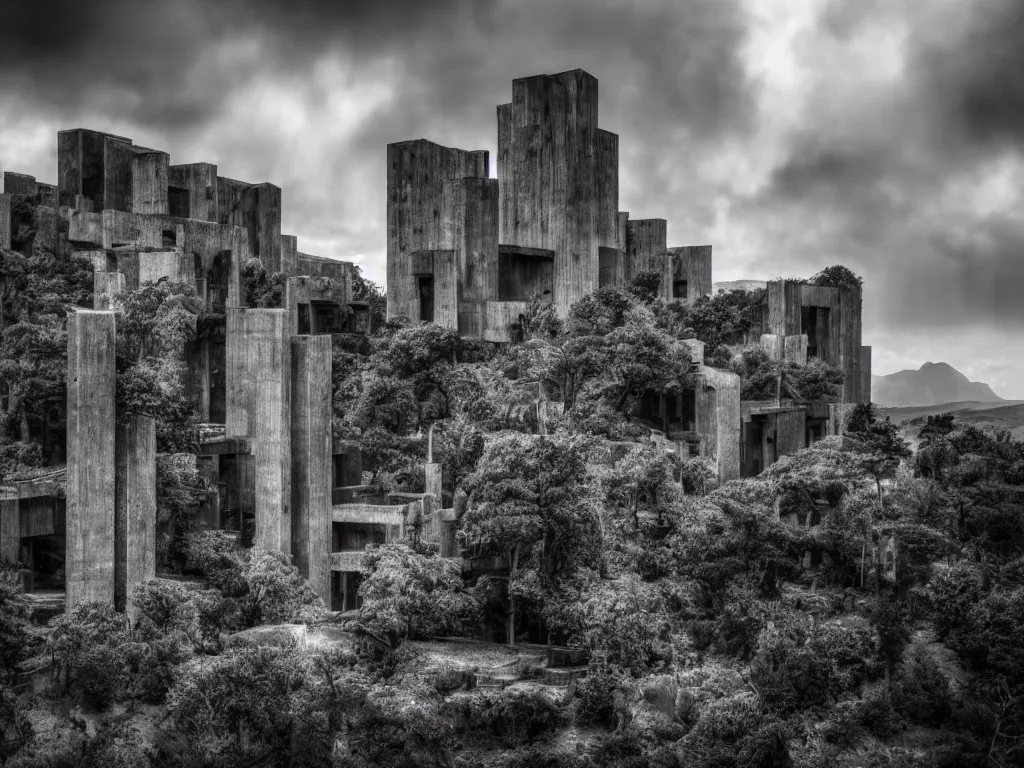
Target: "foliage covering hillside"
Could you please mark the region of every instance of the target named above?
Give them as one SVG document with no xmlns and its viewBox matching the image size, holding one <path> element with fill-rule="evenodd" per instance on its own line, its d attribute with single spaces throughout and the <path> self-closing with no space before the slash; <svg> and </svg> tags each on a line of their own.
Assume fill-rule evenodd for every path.
<svg viewBox="0 0 1024 768">
<path fill-rule="evenodd" d="M 656 300 L 641 279 L 630 293 L 606 289 L 582 300 L 562 322 L 538 304 L 522 322 L 520 343 L 495 351 L 433 325 L 387 324 L 373 339 L 335 338 L 335 433 L 361 441 L 371 482 L 385 490 L 421 491 L 428 430 L 444 473 L 445 504 L 459 513 L 459 541 L 474 572 L 441 557 L 418 537 L 367 551 L 358 613 L 331 616 L 289 563 L 193 524 L 199 489 L 188 461 L 165 459 L 160 484 L 162 562 L 177 577 L 153 580 L 136 591 L 134 623 L 100 606 L 83 606 L 43 627 L 33 625 L 12 568 L 0 580 L 0 759 L 6 766 L 514 766 L 522 768 L 682 767 L 1009 766 L 1024 763 L 1024 444 L 942 417 L 931 421 L 912 455 L 891 424 L 860 406 L 846 432 L 779 461 L 757 478 L 718 485 L 704 460 L 672 461 L 651 443 L 632 406 L 644 391 L 675 392 L 689 383 L 691 339 L 705 341 L 706 362 L 740 372 L 746 397 L 777 396 L 780 378 L 804 400 L 835 397 L 835 372 L 813 366 L 783 369 L 757 352 L 738 353 L 758 296 L 722 294 L 687 307 Z M 152 321 L 138 339 L 157 338 L 187 302 L 187 291 L 165 286 L 125 304 Z M 123 353 L 125 381 L 173 381 L 176 374 L 156 347 L 137 341 Z M 567 686 L 554 686 L 542 652 L 548 643 L 587 650 L 587 674 Z M 6 430 L 12 456 L 42 456 L 41 430 L 19 435 L 17 410 Z M 547 436 L 533 434 L 538 381 L 564 410 L 547 421 Z M 168 452 L 187 417 L 159 408 Z M 514 667 L 516 681 L 502 688 L 472 685 Z M 149 399 L 134 393 L 126 402 L 145 409 Z M 608 440 L 626 444 L 612 463 Z"/>
</svg>

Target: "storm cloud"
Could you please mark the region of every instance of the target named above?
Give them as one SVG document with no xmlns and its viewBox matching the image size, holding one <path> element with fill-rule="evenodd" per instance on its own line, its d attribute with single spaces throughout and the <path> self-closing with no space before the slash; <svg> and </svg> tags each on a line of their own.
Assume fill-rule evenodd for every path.
<svg viewBox="0 0 1024 768">
<path fill-rule="evenodd" d="M 0 166 L 54 181 L 56 130 L 79 126 L 107 130 L 171 152 L 173 162 L 214 161 L 224 175 L 282 186 L 284 231 L 298 235 L 300 250 L 354 260 L 379 281 L 384 273 L 386 143 L 423 137 L 451 146 L 490 150 L 496 152 L 496 105 L 510 99 L 513 78 L 583 67 L 601 81 L 601 126 L 620 135 L 620 208 L 639 218 L 667 218 L 671 245 L 713 242 L 716 280 L 807 275 L 833 263 L 844 263 L 865 277 L 865 340 L 874 346 L 876 373 L 943 359 L 971 376 L 987 375 L 999 394 L 1024 396 L 1024 363 L 1014 363 L 1024 308 L 1024 214 L 1024 2 L 1009 0 L 915 2 L 911 0 L 809 0 L 768 8 L 754 0 L 652 0 L 632 7 L 608 1 L 347 0 L 343 2 L 248 0 L 105 0 L 88 4 L 43 1 L 0 6 Z"/>
</svg>

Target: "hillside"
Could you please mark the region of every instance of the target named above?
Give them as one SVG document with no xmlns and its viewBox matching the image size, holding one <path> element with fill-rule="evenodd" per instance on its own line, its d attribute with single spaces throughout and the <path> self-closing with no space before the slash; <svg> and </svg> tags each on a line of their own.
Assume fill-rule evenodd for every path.
<svg viewBox="0 0 1024 768">
<path fill-rule="evenodd" d="M 978 402 L 989 403 L 1004 402 L 1003 398 L 995 394 L 988 385 L 980 382 L 972 382 L 964 375 L 946 363 L 929 363 L 916 370 L 905 370 L 883 376 L 872 376 L 872 401 L 883 407 L 927 406 L 938 404 L 964 402 Z"/>
</svg>

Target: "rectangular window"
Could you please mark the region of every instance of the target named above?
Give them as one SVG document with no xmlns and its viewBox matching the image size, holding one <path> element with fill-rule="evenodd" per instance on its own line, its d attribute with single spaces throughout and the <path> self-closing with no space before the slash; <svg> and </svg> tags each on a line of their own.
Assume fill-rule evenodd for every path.
<svg viewBox="0 0 1024 768">
<path fill-rule="evenodd" d="M 311 326 L 310 307 L 308 303 L 300 303 L 297 305 L 298 317 L 298 335 L 309 335 L 311 332 Z"/>
</svg>

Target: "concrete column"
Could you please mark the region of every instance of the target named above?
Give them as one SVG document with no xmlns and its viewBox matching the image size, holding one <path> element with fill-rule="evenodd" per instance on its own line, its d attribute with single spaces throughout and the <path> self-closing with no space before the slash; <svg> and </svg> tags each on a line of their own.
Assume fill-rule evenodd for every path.
<svg viewBox="0 0 1024 768">
<path fill-rule="evenodd" d="M 20 514 L 18 498 L 0 499 L 0 559 L 17 563 L 20 559 Z"/>
<path fill-rule="evenodd" d="M 115 607 L 134 620 L 135 612 L 132 602 L 132 595 L 136 585 L 156 575 L 156 444 L 155 421 L 152 417 L 130 416 L 125 423 L 118 425 L 116 433 L 116 489 L 115 574 Z"/>
<path fill-rule="evenodd" d="M 79 310 L 68 318 L 67 483 L 66 605 L 69 609 L 86 602 L 114 602 L 115 576 L 115 312 Z"/>
<path fill-rule="evenodd" d="M 255 479 L 255 546 L 272 551 L 291 554 L 291 352 L 288 311 L 283 309 L 233 309 L 227 309 L 226 392 L 226 436 L 249 438 Z"/>
<path fill-rule="evenodd" d="M 331 399 L 332 337 L 328 335 L 291 337 L 291 383 L 292 389 L 291 412 L 292 494 L 292 551 L 295 563 L 314 591 L 322 597 L 326 606 L 330 607 L 330 561 L 332 522 L 332 404 Z"/>
<path fill-rule="evenodd" d="M 435 500 L 434 507 L 440 509 L 442 505 L 442 466 L 440 463 L 432 462 L 425 464 L 425 493 L 433 495 Z"/>
</svg>

